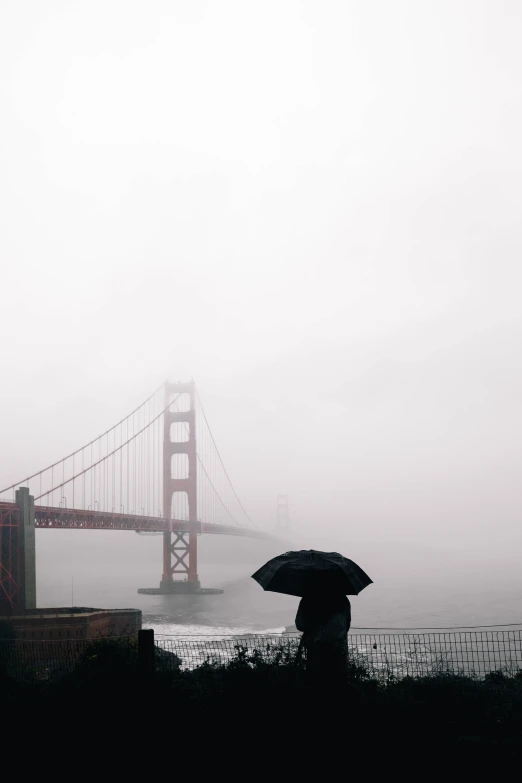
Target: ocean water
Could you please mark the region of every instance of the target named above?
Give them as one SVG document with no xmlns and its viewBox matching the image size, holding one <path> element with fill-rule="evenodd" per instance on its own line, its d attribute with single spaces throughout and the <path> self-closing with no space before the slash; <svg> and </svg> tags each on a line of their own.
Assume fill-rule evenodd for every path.
<svg viewBox="0 0 522 783">
<path fill-rule="evenodd" d="M 175 595 L 153 596 L 138 594 L 138 587 L 158 587 L 161 570 L 161 538 L 144 539 L 132 533 L 64 530 L 60 531 L 37 531 L 37 594 L 39 607 L 79 605 L 109 608 L 137 608 L 142 610 L 144 625 L 163 635 L 220 636 L 253 633 L 275 634 L 294 623 L 298 598 L 265 592 L 249 576 L 267 559 L 257 560 L 254 541 L 249 562 L 225 562 L 228 544 L 223 543 L 219 563 L 200 562 L 199 573 L 202 586 L 225 589 L 223 595 Z M 491 552 L 428 550 L 400 556 L 389 547 L 368 546 L 354 557 L 368 572 L 375 582 L 352 600 L 352 628 L 427 628 L 480 626 L 522 622 L 522 575 L 516 551 L 511 557 L 493 556 Z"/>
</svg>

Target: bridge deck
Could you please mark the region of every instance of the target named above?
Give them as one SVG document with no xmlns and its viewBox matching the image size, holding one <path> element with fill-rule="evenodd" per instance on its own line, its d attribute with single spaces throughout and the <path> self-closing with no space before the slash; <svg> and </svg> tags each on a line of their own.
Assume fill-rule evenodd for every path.
<svg viewBox="0 0 522 783">
<path fill-rule="evenodd" d="M 35 506 L 35 527 L 41 529 L 80 529 L 121 530 L 147 532 L 195 532 L 203 534 L 213 534 L 238 536 L 269 540 L 274 537 L 254 528 L 199 522 L 191 522 L 184 520 L 168 520 L 164 518 L 90 510 L 72 509 L 57 507 Z M 6 512 L 19 509 L 15 503 L 0 502 L 0 509 Z"/>
</svg>

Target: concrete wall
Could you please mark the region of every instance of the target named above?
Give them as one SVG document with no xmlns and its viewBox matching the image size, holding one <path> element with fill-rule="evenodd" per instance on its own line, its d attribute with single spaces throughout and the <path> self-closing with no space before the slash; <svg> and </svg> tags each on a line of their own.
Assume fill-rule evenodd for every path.
<svg viewBox="0 0 522 783">
<path fill-rule="evenodd" d="M 16 639 L 40 641 L 45 640 L 59 641 L 89 639 L 109 637 L 131 636 L 137 634 L 142 625 L 142 614 L 140 610 L 129 609 L 117 610 L 87 609 L 82 608 L 66 609 L 47 608 L 28 612 L 22 615 L 11 616 L 0 619 L 8 622 Z"/>
</svg>

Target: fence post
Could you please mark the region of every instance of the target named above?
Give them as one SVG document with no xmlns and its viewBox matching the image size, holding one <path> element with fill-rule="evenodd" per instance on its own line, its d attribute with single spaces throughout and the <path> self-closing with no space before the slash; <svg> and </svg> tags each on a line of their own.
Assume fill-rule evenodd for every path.
<svg viewBox="0 0 522 783">
<path fill-rule="evenodd" d="M 155 656 L 154 633 L 154 629 L 138 630 L 138 669 L 140 677 L 149 678 L 154 674 L 155 668 Z"/>
</svg>

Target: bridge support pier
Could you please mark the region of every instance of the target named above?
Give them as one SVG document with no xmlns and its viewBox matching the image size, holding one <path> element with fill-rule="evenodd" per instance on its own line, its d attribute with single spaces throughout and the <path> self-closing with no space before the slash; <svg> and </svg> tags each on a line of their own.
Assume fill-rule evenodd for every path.
<svg viewBox="0 0 522 783">
<path fill-rule="evenodd" d="M 197 532 L 181 532 L 177 533 L 165 532 L 163 536 L 163 557 L 164 563 L 162 579 L 159 586 L 165 593 L 177 593 L 181 592 L 192 593 L 199 592 L 200 586 L 197 571 Z M 182 574 L 181 579 L 175 579 L 173 574 Z"/>
<path fill-rule="evenodd" d="M 36 609 L 36 578 L 35 521 L 34 498 L 29 492 L 29 487 L 20 487 L 16 492 L 16 503 L 20 511 L 20 529 L 19 533 L 20 551 L 20 593 L 21 605 L 24 610 Z"/>
</svg>

